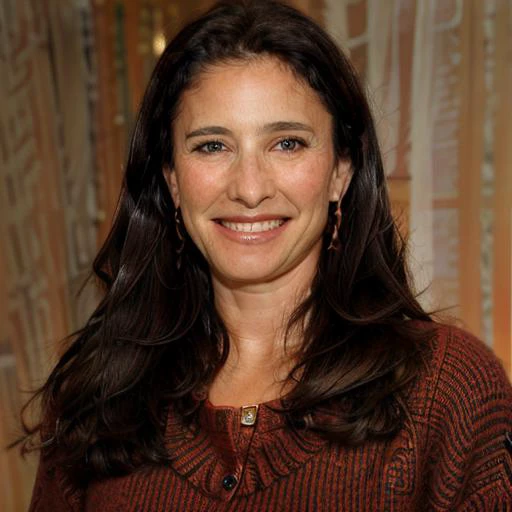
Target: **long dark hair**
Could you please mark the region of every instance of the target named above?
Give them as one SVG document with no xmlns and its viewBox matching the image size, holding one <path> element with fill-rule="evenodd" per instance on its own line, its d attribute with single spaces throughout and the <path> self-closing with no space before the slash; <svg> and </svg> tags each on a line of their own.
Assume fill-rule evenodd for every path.
<svg viewBox="0 0 512 512">
<path fill-rule="evenodd" d="M 283 412 L 290 420 L 291 428 L 300 423 L 340 442 L 355 443 L 379 436 L 391 436 L 399 429 L 405 413 L 403 392 L 418 373 L 418 349 L 426 333 L 424 324 L 410 320 L 430 321 L 410 289 L 404 254 L 405 248 L 392 218 L 379 147 L 368 103 L 352 65 L 322 28 L 291 7 L 267 0 L 221 3 L 181 30 L 164 51 L 150 79 L 133 133 L 119 205 L 111 232 L 94 262 L 94 272 L 104 289 L 103 299 L 85 326 L 72 336 L 68 348 L 36 396 L 42 403 L 41 423 L 26 430 L 25 450 L 36 433 L 43 434 L 43 450 L 51 451 L 53 462 L 95 477 L 122 473 L 144 464 L 162 464 L 168 460 L 163 435 L 167 405 L 171 402 L 181 416 L 192 423 L 198 404 L 196 393 L 208 386 L 228 355 L 229 335 L 214 306 L 208 265 L 187 235 L 181 265 L 177 264 L 177 250 L 181 243 L 175 227 L 175 210 L 162 170 L 172 167 L 173 153 L 171 127 L 182 94 L 208 65 L 269 55 L 280 60 L 317 93 L 334 119 L 334 145 L 337 157 L 351 160 L 353 178 L 342 203 L 343 220 L 339 234 L 341 250 L 328 251 L 330 225 L 326 226 L 326 238 L 311 293 L 289 319 L 288 329 L 301 328 L 303 342 L 289 377 L 295 386 L 283 400 Z M 315 406 L 339 403 L 338 420 L 325 424 L 315 420 Z"/>
</svg>

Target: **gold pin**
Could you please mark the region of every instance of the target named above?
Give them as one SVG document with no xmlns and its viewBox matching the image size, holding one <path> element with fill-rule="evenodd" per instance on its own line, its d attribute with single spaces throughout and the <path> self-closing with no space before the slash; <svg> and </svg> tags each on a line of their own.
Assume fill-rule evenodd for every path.
<svg viewBox="0 0 512 512">
<path fill-rule="evenodd" d="M 241 406 L 241 424 L 247 426 L 253 426 L 256 422 L 258 410 L 258 405 L 251 405 L 247 406 Z"/>
</svg>

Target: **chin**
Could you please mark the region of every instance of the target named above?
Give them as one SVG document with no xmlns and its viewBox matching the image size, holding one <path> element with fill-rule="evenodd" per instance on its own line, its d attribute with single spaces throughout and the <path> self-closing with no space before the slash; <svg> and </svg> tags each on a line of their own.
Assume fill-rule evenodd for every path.
<svg viewBox="0 0 512 512">
<path fill-rule="evenodd" d="M 222 282 L 231 283 L 235 284 L 239 286 L 244 284 L 251 285 L 270 282 L 282 275 L 276 268 L 262 268 L 261 265 L 249 264 L 244 266 L 237 265 L 236 267 L 232 266 L 227 268 L 218 267 L 211 273 L 215 278 Z"/>
</svg>

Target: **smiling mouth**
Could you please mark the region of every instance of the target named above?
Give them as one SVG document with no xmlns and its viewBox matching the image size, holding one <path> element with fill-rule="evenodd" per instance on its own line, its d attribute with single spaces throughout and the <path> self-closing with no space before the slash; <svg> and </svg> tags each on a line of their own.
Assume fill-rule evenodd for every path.
<svg viewBox="0 0 512 512">
<path fill-rule="evenodd" d="M 270 231 L 278 228 L 283 225 L 286 221 L 286 219 L 276 219 L 272 220 L 257 222 L 232 222 L 220 220 L 218 222 L 226 228 L 237 232 L 254 233 Z"/>
</svg>

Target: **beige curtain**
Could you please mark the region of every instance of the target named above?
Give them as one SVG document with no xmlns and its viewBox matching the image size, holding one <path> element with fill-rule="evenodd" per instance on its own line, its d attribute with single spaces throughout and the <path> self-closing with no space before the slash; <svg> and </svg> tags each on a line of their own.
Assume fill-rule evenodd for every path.
<svg viewBox="0 0 512 512">
<path fill-rule="evenodd" d="M 512 2 L 508 0 L 326 0 L 324 12 L 327 28 L 350 53 L 361 74 L 366 77 L 374 102 L 392 197 L 398 214 L 407 226 L 411 245 L 411 263 L 418 291 L 425 290 L 422 299 L 427 308 L 446 308 L 443 315 L 459 317 L 465 327 L 482 338 L 493 348 L 510 372 L 512 339 L 511 323 L 512 139 Z"/>
<path fill-rule="evenodd" d="M 1 304 L 0 369 L 0 470 L 2 477 L 0 488 L 0 511 L 26 510 L 31 491 L 34 461 L 23 462 L 15 451 L 6 452 L 2 449 L 17 433 L 14 419 L 29 390 L 41 384 L 58 349 L 57 342 L 83 322 L 94 303 L 94 291 L 87 288 L 79 298 L 76 294 L 88 270 L 97 245 L 96 206 L 96 169 L 93 159 L 94 124 L 91 105 L 95 102 L 97 77 L 91 57 L 93 50 L 91 32 L 92 13 L 88 4 L 61 0 L 1 0 L 0 5 L 0 38 L 1 42 L 0 77 L 0 151 L 2 162 L 0 170 L 0 235 L 2 242 L 0 253 Z"/>
</svg>

